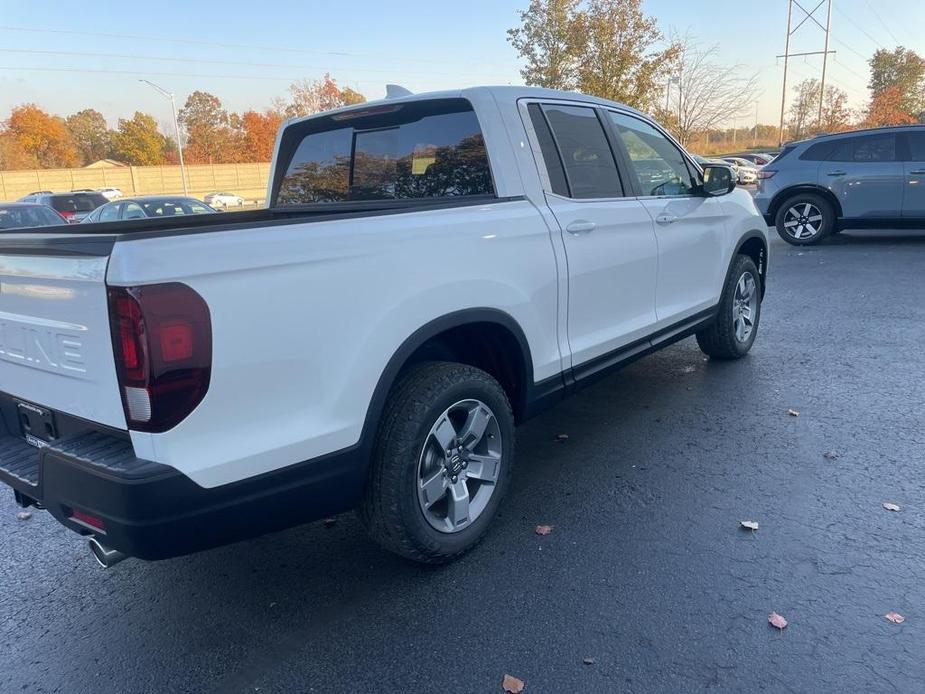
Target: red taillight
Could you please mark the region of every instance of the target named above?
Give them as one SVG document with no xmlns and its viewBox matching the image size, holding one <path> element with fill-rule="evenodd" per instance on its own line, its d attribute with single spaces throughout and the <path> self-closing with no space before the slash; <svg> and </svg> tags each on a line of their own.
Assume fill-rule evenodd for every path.
<svg viewBox="0 0 925 694">
<path fill-rule="evenodd" d="M 202 400 L 209 386 L 212 356 L 211 320 L 207 305 L 200 295 L 184 284 L 171 283 L 136 287 L 113 287 L 109 289 L 110 318 L 114 353 L 127 422 L 131 429 L 149 432 L 162 432 L 171 428 L 188 416 Z"/>
<path fill-rule="evenodd" d="M 58 214 L 63 218 L 70 223 L 70 222 L 74 221 L 75 213 L 74 211 L 65 210 L 63 211 L 58 211 Z"/>
<path fill-rule="evenodd" d="M 760 180 L 764 180 L 772 178 L 777 172 L 776 170 L 759 169 L 757 178 Z"/>
</svg>

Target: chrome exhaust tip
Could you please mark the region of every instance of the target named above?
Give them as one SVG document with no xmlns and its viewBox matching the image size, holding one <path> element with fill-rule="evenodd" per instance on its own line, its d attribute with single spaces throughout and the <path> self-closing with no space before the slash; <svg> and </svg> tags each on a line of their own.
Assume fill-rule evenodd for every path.
<svg viewBox="0 0 925 694">
<path fill-rule="evenodd" d="M 102 568 L 111 568 L 128 557 L 127 555 L 117 550 L 108 547 L 104 545 L 95 537 L 91 537 L 88 542 L 89 547 L 95 559 Z"/>
</svg>

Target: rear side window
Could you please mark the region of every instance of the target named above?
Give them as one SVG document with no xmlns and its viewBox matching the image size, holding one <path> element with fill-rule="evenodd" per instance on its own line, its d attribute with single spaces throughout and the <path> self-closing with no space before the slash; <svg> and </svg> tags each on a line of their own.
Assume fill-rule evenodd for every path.
<svg viewBox="0 0 925 694">
<path fill-rule="evenodd" d="M 809 147 L 801 154 L 799 158 L 806 161 L 825 161 L 829 159 L 838 142 L 828 141 L 830 142 L 822 142 L 814 144 Z"/>
<path fill-rule="evenodd" d="M 90 212 L 109 201 L 103 196 L 98 194 L 74 194 L 72 195 L 57 195 L 51 196 L 50 201 L 51 206 L 56 210 L 60 212 Z"/>
<path fill-rule="evenodd" d="M 586 107 L 558 105 L 544 105 L 543 109 L 553 134 L 570 189 L 570 197 L 581 199 L 622 197 L 623 193 L 614 157 L 603 128 L 594 109 Z"/>
<path fill-rule="evenodd" d="M 842 139 L 836 142 L 834 149 L 829 157 L 829 161 L 852 162 L 893 162 L 897 160 L 896 151 L 896 137 L 892 134 L 884 134 L 882 135 L 869 135 Z"/>
<path fill-rule="evenodd" d="M 292 153 L 275 196 L 276 205 L 295 205 L 330 202 L 438 198 L 494 194 L 487 152 L 479 123 L 470 103 L 463 99 L 444 99 L 373 107 L 310 120 L 289 127 L 280 148 L 291 147 Z"/>
<path fill-rule="evenodd" d="M 528 110 L 544 160 L 552 191 L 556 194 L 569 197 L 569 190 L 562 162 L 550 129 L 540 105 L 536 103 L 528 104 Z"/>
</svg>

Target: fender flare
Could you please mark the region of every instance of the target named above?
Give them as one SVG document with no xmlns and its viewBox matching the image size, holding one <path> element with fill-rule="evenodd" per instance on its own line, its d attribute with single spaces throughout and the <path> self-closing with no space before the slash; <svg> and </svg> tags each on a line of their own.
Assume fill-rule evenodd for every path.
<svg viewBox="0 0 925 694">
<path fill-rule="evenodd" d="M 766 289 L 768 269 L 768 243 L 764 234 L 757 230 L 751 230 L 741 236 L 730 259 L 723 285 L 724 288 L 730 277 L 735 259 L 741 252 L 741 250 L 746 243 L 753 239 L 758 239 L 761 244 L 762 250 L 761 261 L 758 265 L 759 274 L 761 279 L 761 297 L 763 300 Z"/>
<path fill-rule="evenodd" d="M 484 307 L 464 309 L 452 312 L 430 321 L 418 329 L 402 342 L 387 363 L 378 380 L 368 407 L 360 438 L 360 446 L 371 452 L 378 425 L 388 396 L 407 361 L 420 347 L 447 330 L 476 323 L 490 323 L 500 326 L 511 333 L 519 346 L 522 366 L 523 398 L 528 401 L 534 385 L 532 354 L 526 336 L 517 321 L 509 314 L 498 309 Z M 511 403 L 522 410 L 527 402 Z"/>
<path fill-rule="evenodd" d="M 841 218 L 843 214 L 840 202 L 837 196 L 831 192 L 828 188 L 815 184 L 810 184 L 800 184 L 785 188 L 774 195 L 768 207 L 768 216 L 773 221 L 781 205 L 791 196 L 802 193 L 812 193 L 826 198 L 832 205 L 837 218 Z"/>
</svg>

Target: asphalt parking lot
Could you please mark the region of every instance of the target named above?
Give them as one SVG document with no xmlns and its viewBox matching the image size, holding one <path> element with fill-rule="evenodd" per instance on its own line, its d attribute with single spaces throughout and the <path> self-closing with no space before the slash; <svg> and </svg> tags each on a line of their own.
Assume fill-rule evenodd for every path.
<svg viewBox="0 0 925 694">
<path fill-rule="evenodd" d="M 94 565 L 82 541 L 41 512 L 21 522 L 10 492 L 0 497 L 0 692 L 498 692 L 505 672 L 524 680 L 527 692 L 921 692 L 925 686 L 925 349 L 925 233 L 861 232 L 844 234 L 819 248 L 796 249 L 773 239 L 770 281 L 757 343 L 748 358 L 736 363 L 709 362 L 691 339 L 637 363 L 521 427 L 514 488 L 492 534 L 473 552 L 447 568 L 420 568 L 386 553 L 367 540 L 352 515 L 182 559 L 158 563 L 128 561 L 107 572 Z M 766 620 L 772 610 L 786 617 L 790 626 L 778 632 Z M 547 537 L 533 533 L 538 523 L 555 526 Z M 741 519 L 760 522 L 756 533 L 740 528 Z M 901 625 L 883 618 L 891 610 L 906 616 Z M 896 502 L 902 511 L 886 511 L 882 502 Z"/>
</svg>

